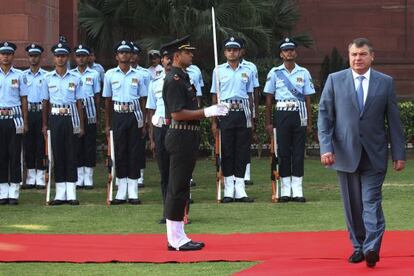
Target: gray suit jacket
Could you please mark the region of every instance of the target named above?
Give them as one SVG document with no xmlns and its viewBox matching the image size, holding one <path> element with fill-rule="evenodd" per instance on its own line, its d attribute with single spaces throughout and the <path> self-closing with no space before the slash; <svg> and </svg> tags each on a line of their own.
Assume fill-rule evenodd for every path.
<svg viewBox="0 0 414 276">
<path fill-rule="evenodd" d="M 335 153 L 336 161 L 332 168 L 337 170 L 351 173 L 356 171 L 360 161 L 362 146 L 367 153 L 374 169 L 385 172 L 387 168 L 388 150 L 388 142 L 391 142 L 392 160 L 405 160 L 405 140 L 395 93 L 393 79 L 389 76 L 371 69 L 368 93 L 363 112 L 360 115 L 357 99 L 356 90 L 351 69 L 347 69 L 329 75 L 322 93 L 319 105 L 318 126 L 318 132 L 321 155 L 328 152 Z M 386 121 L 388 122 L 389 134 L 386 133 Z"/>
</svg>

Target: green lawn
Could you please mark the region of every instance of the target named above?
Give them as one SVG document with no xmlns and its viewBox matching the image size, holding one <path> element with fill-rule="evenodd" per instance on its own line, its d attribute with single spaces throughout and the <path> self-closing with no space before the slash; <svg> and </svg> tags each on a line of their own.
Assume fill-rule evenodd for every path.
<svg viewBox="0 0 414 276">
<path fill-rule="evenodd" d="M 257 201 L 252 204 L 237 203 L 222 205 L 218 205 L 215 200 L 215 170 L 211 160 L 206 159 L 198 161 L 194 175 L 197 185 L 191 190 L 195 204 L 191 205 L 190 218 L 193 223 L 185 228 L 188 233 L 213 233 L 299 231 L 309 231 L 345 229 L 341 202 L 335 172 L 322 167 L 317 159 L 306 159 L 304 191 L 308 202 L 304 204 L 297 203 L 279 204 L 270 203 L 271 187 L 269 179 L 269 162 L 267 158 L 258 159 L 252 158 L 252 178 L 255 185 L 247 187 L 247 193 Z M 77 191 L 81 206 L 61 206 L 51 207 L 44 205 L 44 192 L 40 191 L 25 190 L 21 194 L 19 206 L 0 206 L 0 233 L 81 233 L 88 234 L 165 233 L 165 226 L 158 224 L 162 209 L 157 166 L 155 162 L 149 160 L 145 175 L 146 187 L 140 190 L 140 198 L 144 204 L 136 206 L 127 205 L 106 207 L 105 202 L 106 173 L 103 165 L 99 165 L 95 176 L 96 188 L 92 190 Z M 0 275 L 9 275 L 13 273 L 20 275 L 41 275 L 53 273 L 59 275 L 77 274 L 88 275 L 117 274 L 179 275 L 227 275 L 255 264 L 253 263 L 221 263 L 171 264 L 63 264 L 30 263 L 0 264 Z M 383 204 L 386 217 L 388 230 L 407 229 L 414 229 L 414 222 L 411 218 L 413 181 L 412 177 L 413 165 L 408 162 L 405 172 L 395 173 L 390 169 L 383 188 Z"/>
</svg>

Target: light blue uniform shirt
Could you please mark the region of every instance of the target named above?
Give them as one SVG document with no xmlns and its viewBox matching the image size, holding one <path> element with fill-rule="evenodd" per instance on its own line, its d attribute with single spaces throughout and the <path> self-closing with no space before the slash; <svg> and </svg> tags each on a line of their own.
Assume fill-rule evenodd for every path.
<svg viewBox="0 0 414 276">
<path fill-rule="evenodd" d="M 154 116 L 159 117 L 165 118 L 165 107 L 162 95 L 162 92 L 164 83 L 165 73 L 164 76 L 155 80 L 151 82 L 148 91 L 148 96 L 146 104 L 146 108 L 155 110 Z"/>
<path fill-rule="evenodd" d="M 146 88 L 145 95 L 142 95 L 142 97 L 146 97 L 148 94 L 148 90 L 151 80 L 151 74 L 149 70 L 142 67 L 138 65 L 135 69 L 138 70 L 139 73 L 141 73 L 142 77 L 143 80 Z"/>
<path fill-rule="evenodd" d="M 297 99 L 288 89 L 283 80 L 277 77 L 276 71 L 282 71 L 283 73 L 290 81 L 296 88 L 298 92 L 302 93 L 304 95 L 310 95 L 316 93 L 313 85 L 311 76 L 308 70 L 296 64 L 294 69 L 290 72 L 286 69 L 284 64 L 280 65 L 280 66 L 272 68 L 268 74 L 266 84 L 264 88 L 264 93 L 274 94 L 276 100 L 295 100 Z"/>
<path fill-rule="evenodd" d="M 101 89 L 100 79 L 99 74 L 97 71 L 87 67 L 83 73 L 81 73 L 78 68 L 75 68 L 71 70 L 71 71 L 79 76 L 81 81 L 80 82 L 78 91 L 79 93 L 79 97 L 83 99 L 84 99 L 95 96 L 95 94 L 99 93 Z"/>
<path fill-rule="evenodd" d="M 124 73 L 118 66 L 107 71 L 105 75 L 103 91 L 103 97 L 112 97 L 112 101 L 125 102 L 131 102 L 140 98 L 146 96 L 146 88 L 144 82 L 142 78 L 142 74 L 137 70 L 131 67 L 127 73 Z"/>
<path fill-rule="evenodd" d="M 21 106 L 21 96 L 27 96 L 27 93 L 23 87 L 23 71 L 11 67 L 6 75 L 0 67 L 0 108 L 8 108 L 17 106 Z"/>
<path fill-rule="evenodd" d="M 33 103 L 38 103 L 42 102 L 43 98 L 42 88 L 44 79 L 44 76 L 49 72 L 41 68 L 34 74 L 29 67 L 29 69 L 28 69 L 23 71 L 23 77 L 22 88 L 27 94 L 27 96 L 28 102 Z"/>
<path fill-rule="evenodd" d="M 217 90 L 216 83 L 216 69 L 219 73 L 220 93 L 220 100 L 226 100 L 230 99 L 234 100 L 241 99 L 248 99 L 249 95 L 248 94 L 253 92 L 253 78 L 252 71 L 247 67 L 241 64 L 234 70 L 228 63 L 223 63 L 213 70 L 211 93 L 216 94 Z"/>
<path fill-rule="evenodd" d="M 149 71 L 151 76 L 151 80 L 154 80 L 162 76 L 163 72 L 164 72 L 164 68 L 159 64 L 158 65 L 154 67 L 155 66 L 149 66 L 147 70 Z"/>
<path fill-rule="evenodd" d="M 60 105 L 68 105 L 74 103 L 79 99 L 81 99 L 79 91 L 80 79 L 79 75 L 68 70 L 62 78 L 55 70 L 45 74 L 42 89 L 43 95 L 43 99 L 49 100 L 51 104 Z"/>
<path fill-rule="evenodd" d="M 190 65 L 190 66 L 186 68 L 186 70 L 190 78 L 191 83 L 194 84 L 194 85 L 196 89 L 196 96 L 202 96 L 202 87 L 204 87 L 204 84 L 201 71 L 196 65 Z"/>
<path fill-rule="evenodd" d="M 256 88 L 260 86 L 259 81 L 258 75 L 258 71 L 257 66 L 253 63 L 244 59 L 241 62 L 242 65 L 246 66 L 252 71 L 253 77 L 253 87 Z"/>
<path fill-rule="evenodd" d="M 104 80 L 105 71 L 102 65 L 97 63 L 93 63 L 90 67 L 92 69 L 98 72 L 99 76 L 101 82 L 105 81 Z"/>
</svg>

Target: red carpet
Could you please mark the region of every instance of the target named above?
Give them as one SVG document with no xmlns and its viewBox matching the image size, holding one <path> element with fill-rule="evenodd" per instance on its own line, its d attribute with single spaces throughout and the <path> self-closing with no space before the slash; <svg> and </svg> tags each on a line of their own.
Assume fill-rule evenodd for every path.
<svg viewBox="0 0 414 276">
<path fill-rule="evenodd" d="M 89 262 L 146 262 L 153 263 L 176 262 L 231 261 L 260 261 L 260 264 L 239 273 L 241 275 L 297 275 L 306 273 L 306 275 L 348 275 L 352 273 L 371 272 L 364 264 L 348 264 L 346 260 L 352 249 L 346 232 L 337 231 L 333 232 L 273 233 L 241 234 L 218 235 L 208 234 L 189 235 L 195 240 L 203 240 L 207 245 L 202 251 L 188 252 L 172 252 L 166 250 L 166 236 L 159 234 L 102 235 L 59 235 L 29 234 L 0 234 L 0 262 L 74 262 L 78 263 Z M 413 275 L 414 269 L 414 231 L 390 231 L 385 233 L 381 255 L 381 260 L 375 269 L 375 275 Z"/>
</svg>

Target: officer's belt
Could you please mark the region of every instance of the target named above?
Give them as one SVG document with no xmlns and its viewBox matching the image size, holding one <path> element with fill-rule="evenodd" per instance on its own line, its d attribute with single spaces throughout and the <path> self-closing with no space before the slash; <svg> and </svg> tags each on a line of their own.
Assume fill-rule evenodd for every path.
<svg viewBox="0 0 414 276">
<path fill-rule="evenodd" d="M 38 112 L 42 110 L 42 103 L 38 103 L 30 102 L 28 104 L 28 111 L 31 112 Z"/>
<path fill-rule="evenodd" d="M 244 111 L 244 107 L 243 102 L 242 100 L 223 100 L 222 102 L 228 103 L 229 105 L 229 111 Z"/>
<path fill-rule="evenodd" d="M 118 113 L 131 113 L 135 111 L 135 108 L 132 102 L 115 102 L 114 105 L 114 111 Z"/>
<path fill-rule="evenodd" d="M 281 111 L 298 111 L 299 109 L 299 105 L 297 101 L 293 100 L 278 100 L 276 104 L 276 110 Z"/>
<path fill-rule="evenodd" d="M 66 105 L 52 105 L 51 111 L 51 115 L 69 116 L 71 115 L 71 113 L 70 106 Z"/>
<path fill-rule="evenodd" d="M 171 119 L 171 123 L 169 127 L 169 128 L 173 129 L 186 130 L 194 131 L 198 131 L 200 130 L 200 126 L 195 124 L 190 124 L 186 122 L 179 122 L 172 120 Z"/>
</svg>

